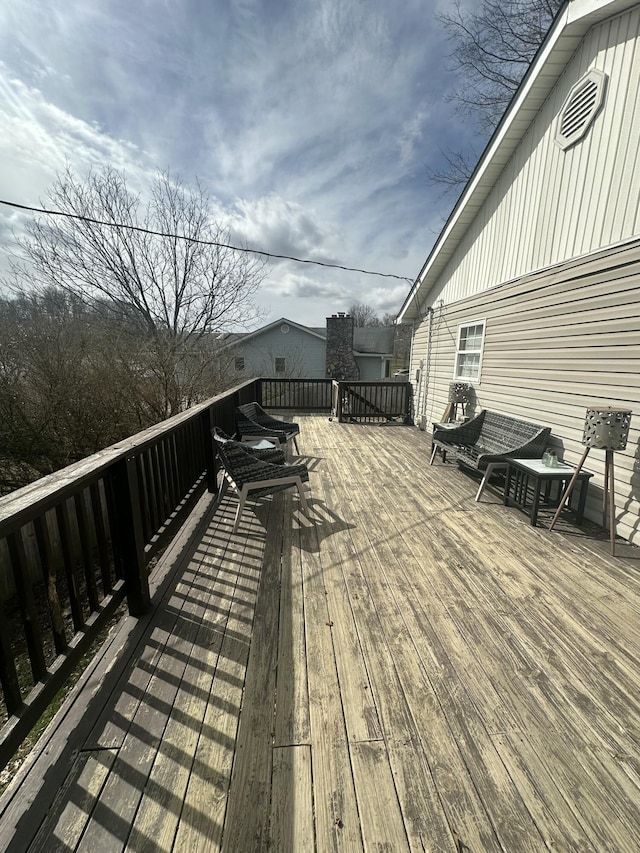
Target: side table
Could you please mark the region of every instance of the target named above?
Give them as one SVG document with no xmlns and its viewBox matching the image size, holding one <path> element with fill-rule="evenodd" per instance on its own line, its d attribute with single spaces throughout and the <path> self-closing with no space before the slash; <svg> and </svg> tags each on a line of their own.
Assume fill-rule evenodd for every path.
<svg viewBox="0 0 640 853">
<path fill-rule="evenodd" d="M 536 526 L 541 497 L 547 506 L 557 507 L 564 492 L 576 469 L 572 466 L 562 462 L 553 467 L 544 465 L 540 459 L 508 459 L 504 493 L 504 505 L 515 505 L 529 514 L 532 526 Z M 580 486 L 576 510 L 576 523 L 580 524 L 583 520 L 589 481 L 593 474 L 587 471 L 581 470 L 576 479 L 576 485 Z M 552 485 L 557 482 L 557 493 L 555 499 L 551 498 Z M 571 498 L 576 491 L 574 487 Z"/>
</svg>

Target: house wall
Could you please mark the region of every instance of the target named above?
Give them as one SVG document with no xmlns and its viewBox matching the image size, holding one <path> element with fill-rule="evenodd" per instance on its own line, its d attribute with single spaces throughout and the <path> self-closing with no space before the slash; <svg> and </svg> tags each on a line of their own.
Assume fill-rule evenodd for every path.
<svg viewBox="0 0 640 853">
<path fill-rule="evenodd" d="M 325 340 L 303 331 L 291 325 L 281 324 L 235 346 L 233 350 L 233 356 L 244 356 L 245 366 L 243 371 L 235 373 L 239 382 L 244 377 L 259 376 L 267 378 L 277 378 L 300 377 L 317 379 L 325 377 Z M 275 357 L 283 357 L 287 360 L 285 374 L 275 374 Z M 234 360 L 232 357 L 230 365 L 230 373 L 234 376 Z M 288 332 L 282 332 L 282 325 L 287 326 Z"/>
<path fill-rule="evenodd" d="M 378 355 L 372 356 L 354 356 L 359 369 L 359 379 L 363 381 L 374 381 L 384 379 L 384 364 L 385 360 L 391 361 L 390 357 L 383 358 Z"/>
<path fill-rule="evenodd" d="M 528 273 L 625 240 L 640 233 L 640 7 L 605 21 L 588 32 L 491 191 L 482 208 L 430 294 L 430 305 L 442 298 L 446 305 Z M 608 74 L 607 91 L 603 107 L 585 136 L 564 152 L 555 142 L 556 118 L 572 86 L 592 67 Z"/>
<path fill-rule="evenodd" d="M 470 415 L 487 408 L 552 427 L 552 442 L 561 456 L 574 465 L 585 450 L 581 442 L 586 408 L 601 405 L 626 406 L 634 412 L 627 450 L 615 453 L 617 533 L 640 545 L 640 239 L 627 244 L 564 263 L 448 305 L 439 305 L 416 326 L 412 359 L 412 379 L 421 361 L 430 363 L 427 400 L 419 387 L 413 389 L 426 428 L 441 417 L 447 404 L 449 382 L 453 379 L 455 349 L 458 324 L 485 317 L 486 327 L 480 383 L 475 386 L 476 400 Z M 601 524 L 605 451 L 591 450 L 585 467 L 595 473 L 589 489 L 587 516 Z"/>
</svg>

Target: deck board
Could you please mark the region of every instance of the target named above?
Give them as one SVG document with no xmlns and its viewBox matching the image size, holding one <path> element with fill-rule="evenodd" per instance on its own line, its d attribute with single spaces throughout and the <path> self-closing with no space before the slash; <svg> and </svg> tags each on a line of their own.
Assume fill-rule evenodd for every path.
<svg viewBox="0 0 640 853">
<path fill-rule="evenodd" d="M 453 464 L 429 464 L 429 437 L 413 427 L 340 424 L 321 416 L 301 415 L 300 452 L 311 470 L 311 519 L 302 517 L 294 494 L 283 494 L 247 509 L 237 534 L 232 534 L 234 502 L 228 498 L 214 515 L 205 513 L 198 535 L 170 569 L 146 622 L 127 621 L 131 642 L 113 640 L 86 685 L 96 701 L 82 701 L 81 691 L 47 735 L 49 753 L 59 756 L 53 775 L 43 748 L 0 801 L 0 847 L 8 850 L 317 851 L 430 850 L 442 853 L 567 851 L 633 853 L 640 829 L 640 552 L 622 542 L 612 559 L 606 533 L 590 524 L 579 529 L 563 518 L 552 533 L 544 513 L 535 529 L 518 509 L 503 507 L 496 489 L 475 501 L 476 482 Z M 61 779 L 52 802 L 45 801 L 43 779 Z M 55 739 L 66 737 L 66 753 Z"/>
</svg>

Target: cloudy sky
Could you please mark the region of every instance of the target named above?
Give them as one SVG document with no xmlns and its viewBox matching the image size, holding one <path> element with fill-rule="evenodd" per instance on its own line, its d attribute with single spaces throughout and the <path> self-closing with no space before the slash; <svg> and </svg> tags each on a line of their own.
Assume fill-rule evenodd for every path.
<svg viewBox="0 0 640 853">
<path fill-rule="evenodd" d="M 417 275 L 452 203 L 427 182 L 426 166 L 438 167 L 444 150 L 469 146 L 470 133 L 445 97 L 455 83 L 448 69 L 447 42 L 435 16 L 438 9 L 451 6 L 444 0 L 207 0 L 24 0 L 0 6 L 0 198 L 29 205 L 42 203 L 56 173 L 69 162 L 79 174 L 106 163 L 126 171 L 130 185 L 142 186 L 159 170 L 168 169 L 189 184 L 197 177 L 214 199 L 219 218 L 229 226 L 233 241 L 271 252 L 412 278 Z M 380 313 L 397 311 L 409 289 L 409 282 L 287 262 L 271 262 L 258 298 L 266 323 L 283 317 L 308 325 L 324 325 L 325 316 L 364 301 Z M 20 213 L 0 205 L 0 269 L 12 228 L 20 225 Z"/>
</svg>

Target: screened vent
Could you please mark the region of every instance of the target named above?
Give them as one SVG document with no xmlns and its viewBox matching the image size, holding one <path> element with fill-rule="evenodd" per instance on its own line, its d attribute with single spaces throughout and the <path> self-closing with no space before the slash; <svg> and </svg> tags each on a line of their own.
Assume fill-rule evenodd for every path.
<svg viewBox="0 0 640 853">
<path fill-rule="evenodd" d="M 564 150 L 572 145 L 584 136 L 603 103 L 607 78 L 604 73 L 593 68 L 573 87 L 565 101 L 558 117 L 558 125 L 555 139 Z"/>
</svg>

